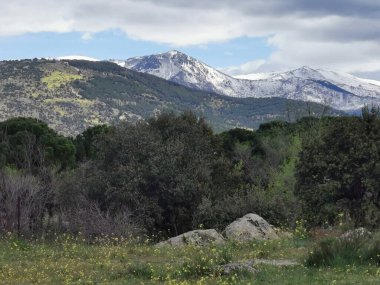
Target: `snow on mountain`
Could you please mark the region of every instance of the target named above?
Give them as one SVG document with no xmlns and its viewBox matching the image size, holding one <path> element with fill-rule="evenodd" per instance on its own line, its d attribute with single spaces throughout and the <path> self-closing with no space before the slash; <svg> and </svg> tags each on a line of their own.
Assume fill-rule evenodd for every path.
<svg viewBox="0 0 380 285">
<path fill-rule="evenodd" d="M 55 58 L 58 60 L 78 60 L 95 61 L 100 61 L 100 60 L 95 58 L 79 55 L 71 55 L 67 56 L 64 56 Z"/>
<path fill-rule="evenodd" d="M 371 83 L 369 84 L 375 85 L 380 87 L 380 81 L 369 79 L 360 79 L 363 81 L 367 83 Z"/>
<path fill-rule="evenodd" d="M 250 74 L 240 75 L 232 76 L 237 79 L 250 80 L 262 80 L 267 79 L 273 76 L 275 74 L 273 73 L 253 73 L 255 74 Z"/>
<path fill-rule="evenodd" d="M 176 51 L 171 51 L 167 53 L 131 58 L 125 61 L 117 60 L 112 61 L 122 66 L 137 71 L 154 75 L 180 84 L 188 87 L 235 97 L 253 97 L 257 98 L 270 97 L 280 97 L 290 99 L 323 103 L 340 110 L 353 110 L 361 108 L 365 104 L 380 104 L 380 82 L 363 79 L 347 74 L 319 69 L 313 69 L 306 66 L 286 72 L 253 74 L 234 77 L 225 74 L 183 53 Z"/>
<path fill-rule="evenodd" d="M 215 92 L 231 96 L 236 96 L 232 85 L 229 89 L 228 84 L 232 83 L 230 77 L 199 61 L 181 52 L 173 50 L 169 52 L 161 54 L 132 58 L 125 61 L 116 60 L 112 61 L 122 66 L 137 71 L 151 74 L 168 80 L 173 81 L 191 88 L 195 88 L 207 91 Z"/>
</svg>

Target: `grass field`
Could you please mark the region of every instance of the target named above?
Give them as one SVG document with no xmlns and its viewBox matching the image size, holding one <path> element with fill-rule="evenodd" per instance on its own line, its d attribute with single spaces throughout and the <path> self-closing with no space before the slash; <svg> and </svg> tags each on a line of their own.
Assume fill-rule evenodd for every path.
<svg viewBox="0 0 380 285">
<path fill-rule="evenodd" d="M 375 265 L 345 265 L 333 267 L 313 267 L 309 268 L 303 265 L 306 257 L 313 248 L 314 242 L 310 240 L 288 239 L 266 242 L 254 242 L 247 244 L 229 243 L 223 246 L 196 247 L 190 246 L 181 249 L 165 248 L 157 248 L 149 244 L 131 242 L 114 238 L 110 238 L 89 242 L 79 237 L 73 237 L 62 235 L 47 239 L 37 239 L 30 241 L 18 239 L 10 235 L 0 239 L 0 284 L 280 284 L 379 284 L 380 278 L 380 269 Z M 285 267 L 270 265 L 256 265 L 257 273 L 238 272 L 228 276 L 223 276 L 218 269 L 218 265 L 236 261 L 252 260 L 250 259 L 268 259 L 272 260 L 287 259 L 299 262 L 299 265 Z"/>
</svg>

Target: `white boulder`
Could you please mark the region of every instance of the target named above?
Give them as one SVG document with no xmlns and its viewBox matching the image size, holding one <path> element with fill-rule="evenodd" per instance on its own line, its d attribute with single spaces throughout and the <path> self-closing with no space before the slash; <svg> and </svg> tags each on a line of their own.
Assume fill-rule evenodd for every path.
<svg viewBox="0 0 380 285">
<path fill-rule="evenodd" d="M 236 240 L 241 242 L 245 242 L 253 240 L 271 240 L 278 239 L 279 237 L 274 227 L 265 220 L 260 216 L 256 214 L 248 214 L 238 219 L 226 227 L 224 232 L 226 237 L 232 240 Z"/>
</svg>

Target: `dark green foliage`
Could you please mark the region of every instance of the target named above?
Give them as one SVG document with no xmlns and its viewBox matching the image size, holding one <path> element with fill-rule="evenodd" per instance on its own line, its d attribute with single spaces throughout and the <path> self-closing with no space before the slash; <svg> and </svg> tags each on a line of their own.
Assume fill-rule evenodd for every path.
<svg viewBox="0 0 380 285">
<path fill-rule="evenodd" d="M 73 66 L 79 69 L 89 69 L 94 70 L 99 72 L 103 72 L 119 74 L 123 74 L 127 72 L 126 69 L 116 64 L 106 61 L 102 61 L 98 62 L 82 60 L 72 60 L 68 61 L 69 65 Z"/>
<path fill-rule="evenodd" d="M 377 109 L 363 109 L 363 118 L 352 117 L 338 118 L 305 118 L 296 123 L 276 122 L 264 124 L 256 131 L 236 129 L 216 135 L 205 120 L 190 112 L 179 115 L 172 113 L 163 113 L 147 120 L 134 123 L 124 123 L 111 127 L 102 125 L 88 129 L 74 139 L 68 139 L 58 135 L 39 120 L 18 118 L 1 123 L 0 164 L 4 166 L 19 168 L 36 176 L 36 183 L 42 186 L 43 199 L 41 217 L 47 212 L 58 221 L 65 221 L 66 225 L 56 225 L 58 229 L 74 232 L 80 231 L 92 236 L 102 234 L 149 233 L 161 236 L 174 235 L 200 227 L 223 229 L 227 224 L 248 213 L 257 213 L 276 226 L 295 227 L 297 219 L 306 220 L 309 227 L 326 223 L 335 224 L 343 221 L 349 224 L 375 227 L 379 224 L 380 154 L 380 122 Z M 61 170 L 57 179 L 46 170 L 57 167 Z M 74 165 L 75 155 L 78 163 L 76 168 L 69 168 Z"/>
<path fill-rule="evenodd" d="M 277 225 L 291 225 L 294 221 L 296 213 L 295 200 L 293 195 L 294 181 L 294 167 L 299 145 L 295 135 L 281 127 L 273 126 L 270 131 L 255 132 L 244 130 L 234 130 L 219 136 L 214 135 L 211 128 L 201 119 L 189 112 L 177 117 L 172 113 L 165 113 L 157 117 L 150 119 L 145 123 L 141 122 L 135 125 L 122 124 L 98 135 L 95 144 L 97 152 L 92 158 L 93 162 L 78 170 L 83 175 L 72 180 L 86 181 L 85 185 L 78 186 L 90 200 L 96 201 L 102 210 L 115 214 L 121 209 L 128 209 L 132 214 L 132 218 L 139 221 L 150 232 L 164 231 L 171 235 L 181 233 L 202 225 L 212 228 L 222 228 L 237 218 L 250 212 L 256 212 Z M 68 195 L 75 200 L 75 195 Z"/>
<path fill-rule="evenodd" d="M 30 171 L 38 170 L 38 168 L 49 166 L 56 166 L 62 169 L 72 166 L 75 160 L 75 147 L 69 139 L 59 135 L 47 126 L 47 124 L 36 119 L 28 118 L 14 118 L 0 123 L 0 143 L 1 141 L 0 156 L 2 161 L 2 165 L 14 166 L 18 168 Z"/>
<path fill-rule="evenodd" d="M 236 128 L 228 131 L 224 132 L 220 135 L 223 140 L 223 146 L 226 151 L 230 153 L 234 150 L 236 144 L 239 143 L 245 143 L 251 146 L 255 145 L 254 144 L 257 140 L 254 132 L 250 130 Z"/>
<path fill-rule="evenodd" d="M 304 140 L 304 144 L 297 170 L 297 194 L 304 204 L 304 213 L 308 221 L 313 225 L 320 225 L 324 223 L 334 224 L 338 222 L 340 214 L 344 216 L 346 222 L 354 225 L 375 226 L 380 224 L 380 179 L 380 166 L 379 162 L 380 154 L 380 121 L 376 113 L 368 114 L 364 113 L 363 118 L 352 117 L 338 118 L 327 121 L 321 126 L 320 135 L 308 140 Z"/>
<path fill-rule="evenodd" d="M 258 127 L 258 132 L 270 132 L 272 131 L 274 133 L 278 132 L 278 130 L 285 130 L 289 131 L 291 129 L 292 125 L 291 123 L 284 121 L 274 121 L 270 122 L 261 124 L 259 128 Z"/>
<path fill-rule="evenodd" d="M 95 158 L 97 151 L 95 147 L 95 142 L 97 137 L 110 131 L 111 127 L 110 127 L 106 125 L 96 125 L 98 126 L 91 127 L 87 129 L 81 134 L 76 137 L 74 141 L 74 144 L 76 148 L 76 157 L 77 161 L 83 161 L 87 159 L 90 159 Z"/>
<path fill-rule="evenodd" d="M 272 223 L 279 226 L 293 226 L 299 210 L 297 200 L 294 196 L 295 176 L 295 166 L 300 148 L 300 140 L 297 134 L 295 124 L 281 123 L 275 123 L 267 125 L 255 132 L 241 129 L 236 129 L 225 132 L 220 135 L 223 140 L 224 151 L 227 157 L 226 163 L 221 163 L 214 173 L 218 178 L 213 180 L 217 185 L 214 191 L 214 196 L 210 195 L 203 198 L 196 214 L 196 220 L 197 224 L 203 223 L 205 227 L 216 227 L 221 229 L 233 220 L 251 212 L 257 213 Z"/>
<path fill-rule="evenodd" d="M 112 129 L 107 133 L 100 137 L 98 141 L 99 152 L 92 171 L 94 175 L 92 179 L 97 182 L 88 187 L 88 196 L 99 203 L 102 209 L 115 213 L 120 209 L 126 207 L 131 210 L 135 218 L 142 219 L 146 227 L 150 230 L 169 230 L 173 233 L 183 232 L 190 229 L 192 222 L 192 217 L 201 198 L 209 190 L 211 183 L 211 167 L 214 160 L 214 139 L 212 131 L 203 120 L 189 113 L 178 117 L 172 114 L 165 114 L 146 123 L 140 123 L 136 125 L 124 124 Z"/>
</svg>

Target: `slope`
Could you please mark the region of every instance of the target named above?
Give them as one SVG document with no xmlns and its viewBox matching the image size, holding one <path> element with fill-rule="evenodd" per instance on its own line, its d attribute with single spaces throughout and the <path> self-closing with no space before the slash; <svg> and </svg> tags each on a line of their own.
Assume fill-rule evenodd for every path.
<svg viewBox="0 0 380 285">
<path fill-rule="evenodd" d="M 231 77 L 187 55 L 177 51 L 171 51 L 166 53 L 133 58 L 123 61 L 113 61 L 121 66 L 137 71 L 154 75 L 180 84 L 189 87 L 205 91 L 213 92 L 228 96 L 244 98 L 248 97 L 259 98 L 266 98 L 277 97 L 326 104 L 334 108 L 342 110 L 353 110 L 361 108 L 366 104 L 380 104 L 380 83 L 358 78 L 351 75 L 324 70 L 317 70 L 307 67 L 303 67 L 283 73 L 259 74 L 253 74 L 245 76 Z"/>
<path fill-rule="evenodd" d="M 206 118 L 216 130 L 223 130 L 235 127 L 256 128 L 260 123 L 275 119 L 286 119 L 293 120 L 304 115 L 312 114 L 317 115 L 327 111 L 324 106 L 317 104 L 311 104 L 278 98 L 259 99 L 251 98 L 236 98 L 223 96 L 213 93 L 190 89 L 175 83 L 164 80 L 157 77 L 129 70 L 109 62 L 96 62 L 76 60 L 23 60 L 21 61 L 6 61 L 0 62 L 0 120 L 4 120 L 12 117 L 23 116 L 35 117 L 45 121 L 52 127 L 61 133 L 68 135 L 78 134 L 86 128 L 98 124 L 107 124 L 116 123 L 123 120 L 134 122 L 164 111 L 180 112 L 187 110 L 191 110 Z"/>
</svg>

